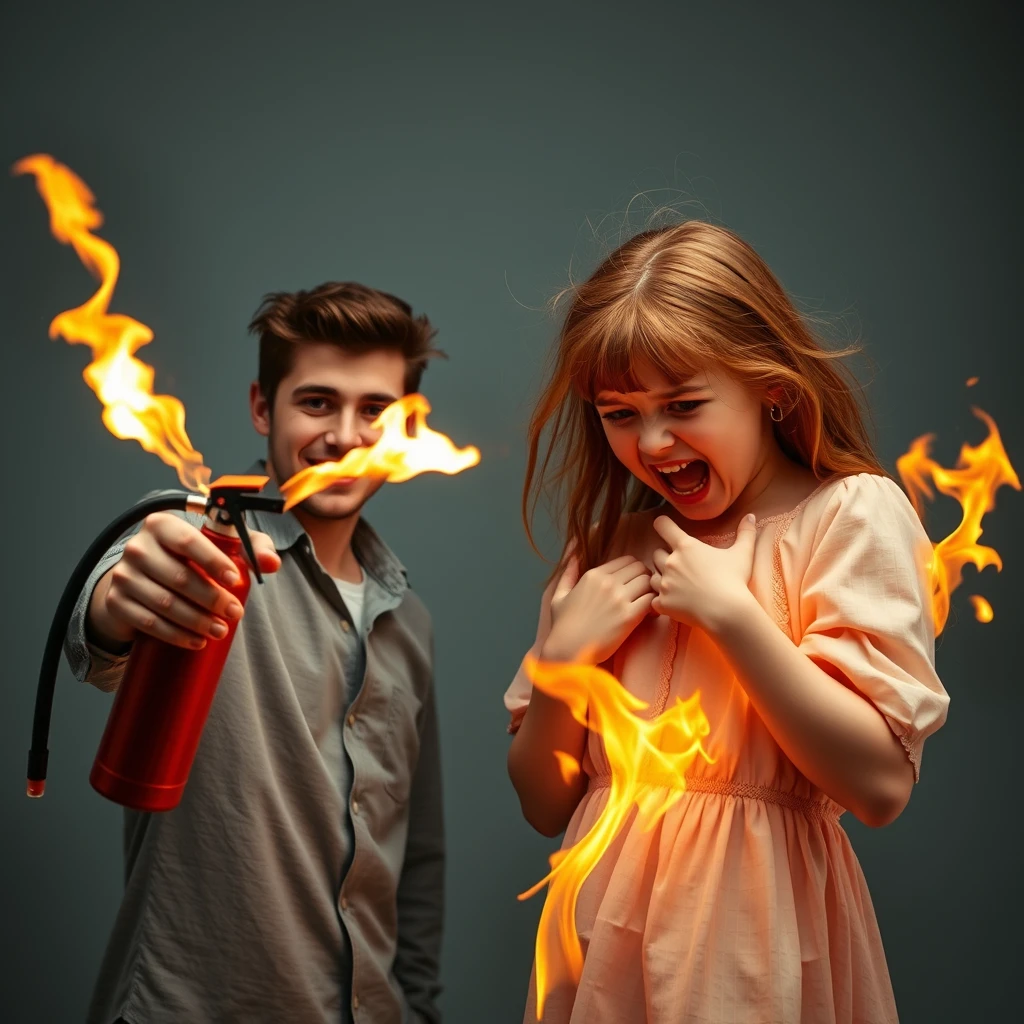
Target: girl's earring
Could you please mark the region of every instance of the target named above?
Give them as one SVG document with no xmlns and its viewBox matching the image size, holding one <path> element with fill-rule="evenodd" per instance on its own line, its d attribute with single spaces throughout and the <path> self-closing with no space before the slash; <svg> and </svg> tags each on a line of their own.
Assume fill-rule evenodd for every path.
<svg viewBox="0 0 1024 1024">
<path fill-rule="evenodd" d="M 770 413 L 770 417 L 773 422 L 778 423 L 782 421 L 784 415 L 780 406 L 776 403 L 771 406 Z"/>
</svg>

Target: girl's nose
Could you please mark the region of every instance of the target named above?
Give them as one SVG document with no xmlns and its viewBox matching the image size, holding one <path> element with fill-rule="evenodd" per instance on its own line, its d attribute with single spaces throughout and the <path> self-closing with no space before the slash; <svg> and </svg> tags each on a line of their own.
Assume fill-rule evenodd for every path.
<svg viewBox="0 0 1024 1024">
<path fill-rule="evenodd" d="M 672 448 L 675 443 L 676 439 L 663 420 L 659 418 L 642 424 L 638 444 L 639 449 L 644 455 L 652 457 L 666 452 Z"/>
</svg>

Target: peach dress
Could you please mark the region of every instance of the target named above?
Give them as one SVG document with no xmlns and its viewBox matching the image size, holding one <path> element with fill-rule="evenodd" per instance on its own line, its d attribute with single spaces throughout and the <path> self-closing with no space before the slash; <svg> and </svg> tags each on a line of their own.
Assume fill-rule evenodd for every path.
<svg viewBox="0 0 1024 1024">
<path fill-rule="evenodd" d="M 742 686 L 708 635 L 653 614 L 638 627 L 613 659 L 612 670 L 628 689 L 651 704 L 649 715 L 698 690 L 712 729 L 704 744 L 715 763 L 698 758 L 687 772 L 686 791 L 651 832 L 643 832 L 633 814 L 585 884 L 577 907 L 577 925 L 586 958 L 578 989 L 556 988 L 545 1005 L 544 1024 L 887 1024 L 898 1016 L 876 919 L 860 866 L 839 820 L 844 810 L 808 781 L 787 758 L 750 704 Z M 750 589 L 781 630 L 810 657 L 837 667 L 880 712 L 901 741 L 918 776 L 924 739 L 944 723 L 949 700 L 934 670 L 934 630 L 923 566 L 931 545 L 911 504 L 893 480 L 862 474 L 824 482 L 792 512 L 759 521 Z M 590 783 L 567 828 L 562 846 L 571 846 L 591 828 L 607 802 L 608 766 L 599 737 L 590 732 L 583 765 Z M 620 549 L 648 563 L 662 542 L 651 526 L 658 510 L 629 517 Z M 521 667 L 504 698 L 514 733 L 526 711 L 532 688 Z M 531 982 L 525 1022 L 536 1021 L 535 988 Z M 538 650 L 550 626 L 543 612 L 533 652 Z M 721 535 L 706 542 L 726 547 L 734 537 Z"/>
</svg>

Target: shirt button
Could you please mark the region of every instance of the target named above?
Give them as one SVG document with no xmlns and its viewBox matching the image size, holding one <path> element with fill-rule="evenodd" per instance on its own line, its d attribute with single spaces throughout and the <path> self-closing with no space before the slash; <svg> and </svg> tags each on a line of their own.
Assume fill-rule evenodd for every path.
<svg viewBox="0 0 1024 1024">
<path fill-rule="evenodd" d="M 341 902 L 341 908 L 343 911 L 347 911 L 349 905 L 346 897 L 342 897 Z"/>
<path fill-rule="evenodd" d="M 346 633 L 350 632 L 351 627 L 349 622 L 346 620 L 341 620 L 341 626 L 342 630 Z"/>
<path fill-rule="evenodd" d="M 356 717 L 354 713 L 349 713 L 347 720 L 349 726 L 352 727 L 355 725 Z"/>
<path fill-rule="evenodd" d="M 357 799 L 353 799 L 351 803 L 351 809 L 354 814 L 358 814 L 359 810 L 359 804 Z"/>
<path fill-rule="evenodd" d="M 359 999 L 357 995 L 353 995 L 353 1008 L 358 1010 L 359 1006 Z"/>
</svg>

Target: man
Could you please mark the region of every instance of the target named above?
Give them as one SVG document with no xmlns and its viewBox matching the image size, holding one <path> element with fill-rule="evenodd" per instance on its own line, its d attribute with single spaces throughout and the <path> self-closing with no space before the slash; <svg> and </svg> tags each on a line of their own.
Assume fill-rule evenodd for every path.
<svg viewBox="0 0 1024 1024">
<path fill-rule="evenodd" d="M 252 587 L 244 612 L 228 592 L 186 566 L 189 559 L 218 581 L 233 569 L 230 560 L 199 532 L 200 518 L 156 513 L 109 552 L 82 593 L 65 649 L 75 675 L 109 691 L 117 687 L 133 638 L 141 632 L 194 648 L 242 616 L 181 804 L 163 814 L 125 813 L 126 888 L 94 993 L 89 1022 L 143 1024 L 366 1021 L 370 1024 L 436 1023 L 444 861 L 439 748 L 432 675 L 432 634 L 428 612 L 408 586 L 403 566 L 361 517 L 362 507 L 382 484 L 377 478 L 344 480 L 282 515 L 251 513 L 252 537 L 266 585 Z M 259 336 L 259 377 L 249 390 L 252 424 L 268 441 L 267 460 L 249 471 L 269 474 L 268 492 L 299 470 L 377 440 L 371 424 L 387 405 L 418 387 L 435 331 L 402 300 L 360 285 L 333 283 L 305 292 L 268 296 L 249 328 Z"/>
</svg>

